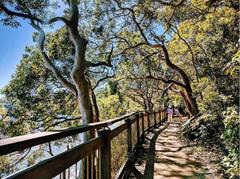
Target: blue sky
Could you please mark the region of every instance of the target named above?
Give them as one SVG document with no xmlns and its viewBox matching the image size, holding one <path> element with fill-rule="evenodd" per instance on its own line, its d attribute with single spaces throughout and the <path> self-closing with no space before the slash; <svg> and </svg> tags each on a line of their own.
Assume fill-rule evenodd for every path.
<svg viewBox="0 0 240 179">
<path fill-rule="evenodd" d="M 6 85 L 9 81 L 11 79 L 11 75 L 15 73 L 16 66 L 20 61 L 25 48 L 27 45 L 31 45 L 33 44 L 32 37 L 33 29 L 26 21 L 22 21 L 21 24 L 22 24 L 20 27 L 16 28 L 7 27 L 0 24 L 0 76 L 0 89 Z"/>
<path fill-rule="evenodd" d="M 10 80 L 12 75 L 15 72 L 17 64 L 19 64 L 22 56 L 24 53 L 26 45 L 27 46 L 32 45 L 34 44 L 32 40 L 32 34 L 35 30 L 28 24 L 29 20 L 23 20 L 19 17 L 18 20 L 21 24 L 21 26 L 17 28 L 12 28 L 7 26 L 3 26 L 0 22 L 0 89 L 4 87 Z M 50 9 L 50 11 L 55 11 L 56 16 L 61 16 L 66 6 L 65 6 L 61 1 L 57 3 L 61 6 L 55 10 L 56 9 Z M 60 22 L 56 23 L 55 22 L 54 28 L 47 28 L 45 29 L 47 32 L 60 28 L 63 24 Z"/>
</svg>

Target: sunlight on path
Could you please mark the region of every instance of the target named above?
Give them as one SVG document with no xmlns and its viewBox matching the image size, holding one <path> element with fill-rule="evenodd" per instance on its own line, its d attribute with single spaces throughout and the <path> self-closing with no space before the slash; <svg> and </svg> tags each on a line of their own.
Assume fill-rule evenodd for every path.
<svg viewBox="0 0 240 179">
<path fill-rule="evenodd" d="M 173 179 L 213 179 L 211 178 L 218 179 L 211 174 L 213 173 L 209 173 L 205 166 L 203 166 L 199 160 L 195 158 L 193 147 L 195 146 L 186 144 L 180 139 L 180 124 L 175 123 L 163 126 L 159 129 L 155 129 L 146 136 L 146 140 L 143 146 L 144 148 L 143 157 L 137 162 L 141 165 L 136 166 L 137 170 L 143 175 L 141 178 L 148 179 L 166 179 L 164 178 Z M 129 178 L 135 178 L 134 176 Z"/>
<path fill-rule="evenodd" d="M 163 131 L 158 137 L 155 146 L 154 172 L 154 178 L 158 179 L 165 178 L 205 178 L 201 170 L 201 164 L 198 162 L 191 156 L 191 151 L 187 148 L 190 146 L 187 146 L 183 145 L 181 141 L 178 136 L 179 136 L 179 125 L 177 124 L 170 124 L 168 128 Z"/>
</svg>

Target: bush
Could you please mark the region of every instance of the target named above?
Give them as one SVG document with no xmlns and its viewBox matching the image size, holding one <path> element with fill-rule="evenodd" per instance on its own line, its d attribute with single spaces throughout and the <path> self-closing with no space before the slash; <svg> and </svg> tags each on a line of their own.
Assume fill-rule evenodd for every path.
<svg viewBox="0 0 240 179">
<path fill-rule="evenodd" d="M 217 115 L 209 114 L 205 113 L 196 119 L 190 124 L 188 128 L 182 131 L 184 136 L 191 140 L 197 141 L 201 143 L 202 144 L 210 144 L 211 141 L 214 142 L 220 138 L 220 132 L 222 128 L 222 124 L 220 120 L 215 116 Z"/>
<path fill-rule="evenodd" d="M 225 111 L 223 112 L 224 118 L 225 116 L 224 123 L 224 129 L 223 133 L 221 137 L 223 140 L 225 145 L 228 152 L 228 153 L 224 158 L 222 165 L 225 167 L 227 172 L 230 176 L 230 178 L 235 178 L 239 177 L 240 172 L 239 163 L 240 162 L 239 159 L 239 128 L 240 122 L 239 117 L 237 112 L 236 107 L 230 107 Z"/>
</svg>

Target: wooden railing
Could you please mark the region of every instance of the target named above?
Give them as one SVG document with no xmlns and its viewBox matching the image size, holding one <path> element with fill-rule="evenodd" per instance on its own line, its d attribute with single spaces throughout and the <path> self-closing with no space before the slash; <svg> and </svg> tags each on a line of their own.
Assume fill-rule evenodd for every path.
<svg viewBox="0 0 240 179">
<path fill-rule="evenodd" d="M 152 129 L 160 125 L 166 116 L 165 111 L 158 111 L 160 112 L 148 113 L 138 112 L 132 113 L 113 119 L 101 122 L 93 123 L 89 124 L 57 131 L 36 133 L 34 134 L 19 136 L 7 139 L 0 140 L 0 155 L 4 155 L 13 152 L 22 150 L 34 146 L 81 133 L 85 132 L 94 131 L 98 132 L 98 136 L 73 148 L 36 164 L 23 170 L 6 177 L 7 178 L 25 178 L 27 179 L 50 178 L 54 177 L 63 172 L 71 166 L 83 159 L 90 158 L 98 150 L 99 156 L 97 162 L 93 162 L 93 160 L 86 160 L 92 163 L 88 163 L 85 178 L 88 179 L 94 178 L 107 179 L 111 179 L 111 140 L 127 129 L 127 147 L 128 159 L 123 167 L 121 167 L 121 171 L 118 173 L 117 178 L 123 178 L 128 162 L 137 150 L 137 146 L 138 148 L 144 140 L 144 136 Z M 136 132 L 136 139 L 133 143 L 133 131 Z M 136 127 L 133 129 L 132 127 L 134 123 Z"/>
</svg>

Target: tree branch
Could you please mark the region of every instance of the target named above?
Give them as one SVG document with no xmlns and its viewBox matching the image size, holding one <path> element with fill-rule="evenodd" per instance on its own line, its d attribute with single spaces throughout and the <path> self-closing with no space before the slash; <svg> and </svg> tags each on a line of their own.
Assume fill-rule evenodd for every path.
<svg viewBox="0 0 240 179">
<path fill-rule="evenodd" d="M 45 21 L 29 14 L 26 14 L 17 12 L 10 10 L 1 3 L 0 4 L 0 10 L 4 11 L 7 15 L 20 17 L 25 18 L 36 21 L 43 24 L 51 24 L 55 22 L 60 21 L 64 22 L 66 25 L 68 22 L 68 20 L 63 17 L 56 17 L 51 19 L 47 21 Z"/>
<path fill-rule="evenodd" d="M 107 58 L 107 62 L 99 62 L 95 63 L 91 62 L 86 62 L 90 64 L 88 65 L 91 67 L 96 67 L 103 66 L 112 67 L 111 61 L 113 50 L 113 46 L 112 46 L 111 50 Z"/>
<path fill-rule="evenodd" d="M 44 23 L 42 22 L 44 21 L 36 17 L 32 16 L 28 14 L 25 14 L 17 12 L 12 11 L 7 8 L 2 4 L 4 3 L 0 3 L 0 9 L 6 13 L 7 15 L 20 17 L 29 19 L 34 20 L 40 23 Z"/>
<path fill-rule="evenodd" d="M 194 69 L 196 74 L 197 80 L 199 80 L 199 74 L 196 66 L 196 62 L 194 54 L 192 49 L 188 42 L 181 36 L 179 30 L 178 31 L 177 27 L 173 27 L 175 28 L 171 28 L 178 36 L 185 44 L 188 48 L 191 54 L 191 58 Z"/>
<path fill-rule="evenodd" d="M 189 78 L 188 77 L 184 71 L 180 68 L 171 62 L 167 49 L 164 44 L 158 44 L 154 45 L 151 45 L 152 48 L 159 48 L 159 47 L 161 48 L 163 52 L 164 58 L 165 61 L 167 66 L 176 71 L 181 77 L 184 83 L 184 87 L 185 89 L 188 88 L 191 92 L 192 90 L 190 84 Z"/>
<path fill-rule="evenodd" d="M 66 122 L 75 120 L 80 119 L 82 119 L 82 117 L 80 116 L 71 118 L 63 117 L 56 117 L 53 119 L 64 119 L 64 120 L 56 122 L 50 125 L 45 128 L 45 131 L 49 129 L 50 127 L 54 127 L 55 126 Z"/>
<path fill-rule="evenodd" d="M 109 76 L 108 75 L 105 77 L 97 81 L 97 82 L 93 88 L 93 90 L 103 81 L 107 79 L 111 78 L 115 76 L 115 74 Z"/>
<path fill-rule="evenodd" d="M 113 0 L 117 3 L 119 9 L 124 10 L 122 11 L 126 10 L 130 12 L 131 12 L 133 21 L 137 27 L 139 31 L 145 42 L 145 43 L 149 44 L 149 42 L 145 34 L 144 33 L 143 29 L 141 28 L 140 23 L 138 23 L 135 15 L 134 8 L 136 5 L 135 5 L 130 8 L 126 7 L 122 7 L 121 5 L 122 4 L 117 1 L 118 0 Z"/>
<path fill-rule="evenodd" d="M 181 0 L 180 2 L 176 4 L 164 1 L 157 1 L 163 5 L 169 6 L 178 7 L 183 4 L 186 0 Z"/>
<path fill-rule="evenodd" d="M 45 51 L 44 50 L 45 33 L 39 25 L 38 25 L 32 20 L 31 24 L 33 28 L 37 30 L 40 34 L 38 41 L 38 45 L 41 53 L 43 57 L 45 64 L 48 69 L 52 71 L 55 76 L 60 82 L 63 86 L 70 90 L 75 96 L 76 94 L 76 88 L 72 83 L 65 79 L 61 73 L 55 66 L 49 58 Z"/>
</svg>

